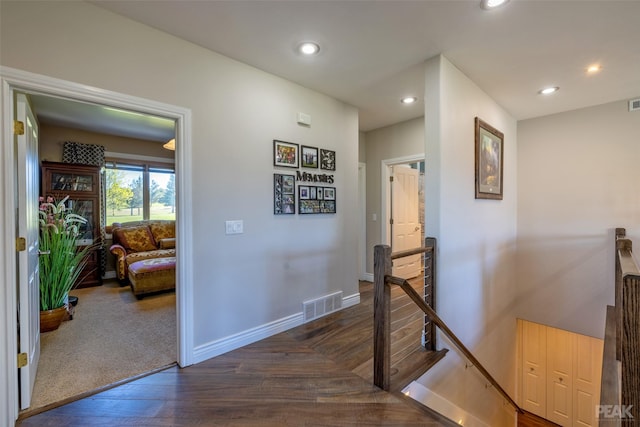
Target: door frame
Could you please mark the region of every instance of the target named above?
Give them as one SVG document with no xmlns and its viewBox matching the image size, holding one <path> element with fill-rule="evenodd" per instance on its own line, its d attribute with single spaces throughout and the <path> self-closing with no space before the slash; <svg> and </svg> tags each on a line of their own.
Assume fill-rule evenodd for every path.
<svg viewBox="0 0 640 427">
<path fill-rule="evenodd" d="M 192 122 L 190 109 L 45 76 L 11 68 L 0 66 L 0 116 L 2 120 L 0 125 L 1 139 L 4 143 L 0 152 L 0 197 L 4 202 L 4 209 L 0 209 L 0 266 L 2 285 L 0 308 L 0 331 L 5 338 L 0 341 L 0 413 L 6 414 L 6 419 L 0 420 L 0 424 L 12 425 L 19 415 L 17 356 L 18 352 L 17 331 L 17 275 L 15 256 L 16 229 L 15 225 L 16 195 L 15 151 L 13 132 L 14 96 L 16 92 L 66 98 L 170 118 L 176 120 L 176 149 L 175 153 L 176 175 L 176 203 L 179 214 L 176 219 L 176 242 L 177 254 L 176 277 L 177 357 L 178 364 L 182 367 L 192 364 L 194 359 L 192 253 L 193 232 L 191 224 L 192 206 L 192 177 L 190 173 L 192 161 Z"/>
<path fill-rule="evenodd" d="M 389 222 L 391 215 L 391 187 L 390 178 L 392 174 L 392 167 L 396 165 L 424 162 L 426 161 L 426 155 L 423 153 L 381 160 L 381 207 L 381 244 L 391 245 L 391 227 Z"/>
<path fill-rule="evenodd" d="M 366 163 L 359 162 L 358 167 L 358 197 L 360 221 L 358 254 L 359 274 L 359 280 L 369 280 L 372 275 L 367 273 L 367 243 L 366 245 L 367 235 L 366 231 L 367 227 L 366 200 Z"/>
</svg>

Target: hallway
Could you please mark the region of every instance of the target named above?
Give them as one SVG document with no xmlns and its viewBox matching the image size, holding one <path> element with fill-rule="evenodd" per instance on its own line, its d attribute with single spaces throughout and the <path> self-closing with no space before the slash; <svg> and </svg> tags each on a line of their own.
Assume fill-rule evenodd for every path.
<svg viewBox="0 0 640 427">
<path fill-rule="evenodd" d="M 19 426 L 160 426 L 224 425 L 229 426 L 334 426 L 338 425 L 413 426 L 431 427 L 455 425 L 424 408 L 373 386 L 371 381 L 372 333 L 372 284 L 364 282 L 360 285 L 361 303 L 357 305 L 185 369 L 174 367 L 31 417 L 17 421 Z M 400 335 L 415 329 L 418 350 L 422 315 L 408 305 L 396 286 L 392 308 L 403 325 L 393 327 Z M 409 353 L 406 349 L 395 353 Z"/>
</svg>

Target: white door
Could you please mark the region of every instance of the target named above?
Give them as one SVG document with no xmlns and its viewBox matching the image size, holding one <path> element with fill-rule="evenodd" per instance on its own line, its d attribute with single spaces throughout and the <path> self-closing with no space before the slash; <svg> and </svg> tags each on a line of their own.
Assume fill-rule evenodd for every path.
<svg viewBox="0 0 640 427">
<path fill-rule="evenodd" d="M 573 375 L 574 379 L 573 402 L 573 427 L 595 427 L 599 424 L 594 410 L 600 403 L 600 391 L 603 345 L 602 340 L 582 335 L 576 335 L 575 344 L 576 346 Z"/>
<path fill-rule="evenodd" d="M 391 209 L 392 229 L 392 239 L 391 246 L 393 252 L 397 252 L 421 247 L 421 225 L 419 221 L 419 171 L 406 165 L 397 165 L 392 167 L 393 177 L 391 188 L 392 205 Z M 421 272 L 421 255 L 419 254 L 393 260 L 392 275 L 402 278 L 409 279 L 418 276 Z"/>
<path fill-rule="evenodd" d="M 572 424 L 572 412 L 573 406 L 572 402 L 573 380 L 573 352 L 574 334 L 560 329 L 552 328 L 547 328 L 547 419 L 556 423 L 564 427 L 570 427 Z"/>
<path fill-rule="evenodd" d="M 546 417 L 546 330 L 545 326 L 532 322 L 522 321 L 522 395 L 521 404 L 522 408 L 532 413 L 541 417 Z"/>
<path fill-rule="evenodd" d="M 18 262 L 18 305 L 19 313 L 18 320 L 19 352 L 27 354 L 27 364 L 20 369 L 20 408 L 24 409 L 29 407 L 40 354 L 39 297 L 39 269 L 38 265 L 39 239 L 38 197 L 39 179 L 38 144 L 38 126 L 25 95 L 18 93 L 17 98 L 15 119 L 23 123 L 24 131 L 23 135 L 16 135 L 17 153 L 17 163 L 16 168 L 18 181 L 17 220 L 18 236 L 26 240 L 25 250 L 17 252 Z"/>
</svg>

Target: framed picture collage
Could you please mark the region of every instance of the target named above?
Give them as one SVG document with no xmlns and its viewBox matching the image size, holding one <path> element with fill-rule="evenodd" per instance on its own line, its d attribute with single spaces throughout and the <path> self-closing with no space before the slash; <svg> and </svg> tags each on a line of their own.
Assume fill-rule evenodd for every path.
<svg viewBox="0 0 640 427">
<path fill-rule="evenodd" d="M 305 183 L 298 185 L 296 190 L 296 175 L 284 173 L 274 173 L 274 214 L 279 215 L 296 214 L 296 195 L 297 197 L 297 213 L 302 214 L 336 214 L 336 187 L 309 185 Z M 331 172 L 336 170 L 336 151 L 313 147 L 277 140 L 273 140 L 273 151 L 274 167 L 292 168 L 296 169 L 300 168 L 318 169 Z M 321 178 L 326 178 L 325 173 Z M 304 172 L 304 176 L 310 175 Z M 329 182 L 333 182 L 332 178 Z"/>
</svg>

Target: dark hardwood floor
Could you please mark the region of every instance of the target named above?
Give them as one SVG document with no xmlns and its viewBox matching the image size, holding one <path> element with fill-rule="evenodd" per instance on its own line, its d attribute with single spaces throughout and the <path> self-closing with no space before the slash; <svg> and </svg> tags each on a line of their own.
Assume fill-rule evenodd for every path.
<svg viewBox="0 0 640 427">
<path fill-rule="evenodd" d="M 518 414 L 518 427 L 561 427 L 557 424 L 542 418 L 538 416 L 525 411 L 523 414 Z"/>
<path fill-rule="evenodd" d="M 19 426 L 335 426 L 452 426 L 457 425 L 419 405 L 408 402 L 398 393 L 387 393 L 372 385 L 372 285 L 362 281 L 360 304 L 201 363 L 182 369 L 174 367 L 18 421 Z M 398 390 L 417 377 L 415 364 L 433 363 L 444 354 L 429 353 L 419 346 L 423 315 L 394 286 L 392 306 L 393 331 L 392 388 Z"/>
</svg>

